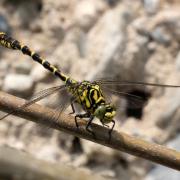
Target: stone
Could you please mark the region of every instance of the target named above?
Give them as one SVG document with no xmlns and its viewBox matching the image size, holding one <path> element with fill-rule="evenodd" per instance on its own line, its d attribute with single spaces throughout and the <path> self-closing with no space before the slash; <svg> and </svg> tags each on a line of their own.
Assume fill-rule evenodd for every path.
<svg viewBox="0 0 180 180">
<path fill-rule="evenodd" d="M 13 74 L 9 74 L 5 77 L 3 89 L 8 92 L 14 94 L 18 95 L 22 97 L 29 96 L 32 94 L 33 86 L 34 88 L 34 83 L 32 79 L 29 76 L 25 75 Z"/>
<path fill-rule="evenodd" d="M 102 1 L 90 0 L 88 1 L 82 1 L 78 3 L 75 9 L 75 19 L 78 25 L 82 28 L 86 30 L 88 30 L 96 21 L 97 20 L 100 13 L 101 12 L 105 9 L 105 5 Z"/>
<path fill-rule="evenodd" d="M 110 6 L 114 6 L 120 1 L 118 0 L 105 0 L 109 5 Z"/>
<path fill-rule="evenodd" d="M 30 75 L 33 80 L 33 81 L 38 82 L 44 81 L 48 79 L 49 75 L 49 71 L 45 69 L 45 68 L 38 64 L 32 69 L 32 70 Z"/>
<path fill-rule="evenodd" d="M 2 80 L 4 77 L 9 68 L 9 63 L 6 61 L 5 60 L 1 60 L 0 63 L 0 79 Z"/>
<path fill-rule="evenodd" d="M 178 72 L 179 71 L 180 73 L 180 51 L 179 51 L 176 57 L 175 64 L 176 62 L 176 66 L 175 66 Z"/>
<path fill-rule="evenodd" d="M 159 118 L 157 125 L 163 129 L 169 127 L 171 129 L 174 125 L 174 130 L 179 127 L 179 114 L 179 110 L 178 112 L 180 105 L 180 92 L 179 88 L 175 89 L 169 89 L 168 94 L 168 96 L 166 98 L 166 105 L 163 112 Z"/>
<path fill-rule="evenodd" d="M 4 16 L 0 14 L 0 31 L 6 32 L 6 33 L 10 34 L 11 33 L 11 29 L 8 23 L 8 22 Z"/>
<path fill-rule="evenodd" d="M 112 72 L 112 70 L 114 67 L 119 68 L 116 64 L 112 61 L 115 56 L 119 57 L 118 63 L 120 60 L 121 62 L 120 57 L 125 47 L 126 36 L 126 32 L 125 30 L 127 25 L 131 18 L 131 11 L 125 7 L 120 5 L 115 8 L 115 9 L 107 11 L 93 28 L 89 34 L 88 33 L 87 42 L 87 51 L 86 58 L 91 62 L 87 67 L 89 70 L 90 66 L 96 65 L 96 68 L 91 67 L 92 71 L 88 73 L 87 79 L 95 79 L 95 77 L 97 77 L 101 75 L 106 75 Z"/>
<path fill-rule="evenodd" d="M 167 45 L 171 42 L 171 38 L 169 34 L 166 32 L 164 28 L 159 26 L 160 27 L 155 28 L 153 32 L 151 34 L 152 38 L 159 43 L 161 43 L 165 45 Z"/>
<path fill-rule="evenodd" d="M 146 11 L 150 14 L 152 14 L 156 13 L 160 5 L 160 0 L 144 0 L 144 7 Z"/>
<path fill-rule="evenodd" d="M 28 75 L 30 72 L 32 68 L 32 62 L 31 61 L 27 61 L 25 58 L 24 62 L 22 59 L 22 61 L 18 61 L 18 62 L 14 64 L 14 68 L 16 73 L 19 74 L 24 74 Z"/>
</svg>

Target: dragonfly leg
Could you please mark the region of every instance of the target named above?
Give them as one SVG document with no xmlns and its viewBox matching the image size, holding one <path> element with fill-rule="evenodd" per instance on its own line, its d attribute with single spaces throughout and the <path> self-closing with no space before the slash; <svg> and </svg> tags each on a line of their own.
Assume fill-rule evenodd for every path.
<svg viewBox="0 0 180 180">
<path fill-rule="evenodd" d="M 96 139 L 95 133 L 89 128 L 94 118 L 94 116 L 90 116 L 86 127 L 86 130 L 94 136 L 94 139 Z"/>
<path fill-rule="evenodd" d="M 115 121 L 113 120 L 111 121 L 113 124 L 110 130 L 109 131 L 109 142 L 111 139 L 111 135 L 115 125 Z"/>
<path fill-rule="evenodd" d="M 76 114 L 75 117 L 75 122 L 77 129 L 79 126 L 77 121 L 79 120 L 76 118 L 89 118 L 90 117 L 89 113 L 85 113 L 83 114 Z"/>
<path fill-rule="evenodd" d="M 71 100 L 71 104 L 72 112 L 68 113 L 70 114 L 74 114 L 75 112 L 74 104 Z"/>
<path fill-rule="evenodd" d="M 105 124 L 104 124 L 102 120 L 99 121 L 102 123 L 103 127 L 105 127 L 109 128 L 109 125 Z"/>
</svg>

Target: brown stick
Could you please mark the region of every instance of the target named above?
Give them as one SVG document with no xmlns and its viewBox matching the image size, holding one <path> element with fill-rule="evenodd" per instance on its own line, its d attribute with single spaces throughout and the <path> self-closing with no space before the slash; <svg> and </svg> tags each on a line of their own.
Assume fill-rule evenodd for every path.
<svg viewBox="0 0 180 180">
<path fill-rule="evenodd" d="M 115 131 L 112 132 L 111 141 L 107 140 L 109 139 L 108 133 L 108 129 L 96 124 L 92 124 L 92 129 L 96 136 L 96 139 L 89 133 L 85 130 L 85 128 L 87 121 L 83 120 L 79 120 L 79 128 L 77 129 L 75 125 L 74 119 L 71 115 L 62 114 L 58 122 L 52 120 L 52 116 L 54 115 L 55 111 L 49 108 L 44 107 L 36 104 L 34 104 L 23 110 L 19 110 L 16 115 L 23 118 L 28 119 L 34 122 L 49 126 L 55 129 L 60 130 L 79 137 L 90 140 L 103 145 L 137 156 L 154 162 L 180 171 L 180 152 L 170 149 L 160 145 L 150 143 L 134 137 L 132 137 L 124 133 Z M 17 110 L 17 107 L 21 106 L 25 101 L 21 99 L 3 92 L 0 92 L 0 110 L 7 112 L 9 112 L 13 110 Z"/>
</svg>

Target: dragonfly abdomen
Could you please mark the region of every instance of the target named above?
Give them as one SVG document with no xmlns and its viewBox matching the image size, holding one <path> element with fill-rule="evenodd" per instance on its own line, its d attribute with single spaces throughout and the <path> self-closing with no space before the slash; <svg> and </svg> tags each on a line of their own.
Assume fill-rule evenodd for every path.
<svg viewBox="0 0 180 180">
<path fill-rule="evenodd" d="M 3 32 L 0 32 L 0 44 L 5 47 L 11 49 L 15 50 L 19 50 L 24 54 L 29 56 L 32 57 L 33 60 L 41 64 L 45 68 L 55 75 L 59 77 L 62 81 L 66 82 L 69 77 L 65 75 L 56 67 L 52 65 L 47 61 L 42 58 L 39 54 L 33 51 L 27 46 L 22 44 L 18 41 L 10 37 Z"/>
</svg>

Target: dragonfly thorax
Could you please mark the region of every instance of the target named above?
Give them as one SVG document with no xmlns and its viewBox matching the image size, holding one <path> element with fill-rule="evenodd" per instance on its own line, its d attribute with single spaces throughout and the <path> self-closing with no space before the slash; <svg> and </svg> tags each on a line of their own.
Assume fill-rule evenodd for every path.
<svg viewBox="0 0 180 180">
<path fill-rule="evenodd" d="M 100 118 L 100 120 L 103 124 L 107 124 L 111 122 L 116 114 L 116 107 L 115 109 L 114 105 L 110 104 L 102 104 L 98 106 L 94 112 L 94 114 L 99 120 Z"/>
</svg>

